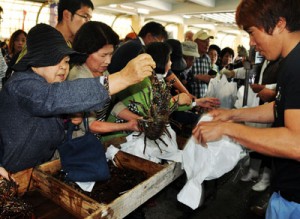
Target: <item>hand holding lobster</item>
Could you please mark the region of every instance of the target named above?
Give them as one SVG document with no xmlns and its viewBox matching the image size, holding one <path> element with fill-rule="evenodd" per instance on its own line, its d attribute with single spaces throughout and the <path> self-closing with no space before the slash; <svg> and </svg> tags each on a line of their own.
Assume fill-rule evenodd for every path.
<svg viewBox="0 0 300 219">
<path fill-rule="evenodd" d="M 153 70 L 156 66 L 154 61 L 153 60 L 150 55 L 146 54 L 141 54 L 135 58 L 130 61 L 120 72 L 121 76 L 126 79 L 127 83 L 130 85 L 137 83 L 141 81 L 146 77 L 151 75 Z"/>
</svg>

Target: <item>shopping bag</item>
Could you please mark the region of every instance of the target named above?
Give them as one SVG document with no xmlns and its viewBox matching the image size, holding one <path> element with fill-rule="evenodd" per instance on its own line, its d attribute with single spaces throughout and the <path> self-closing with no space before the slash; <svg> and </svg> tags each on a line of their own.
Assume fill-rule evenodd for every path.
<svg viewBox="0 0 300 219">
<path fill-rule="evenodd" d="M 84 119 L 86 131 L 85 135 L 76 138 L 72 138 L 72 133 L 74 130 L 75 125 L 70 124 L 67 131 L 67 135 L 66 139 L 64 143 L 58 146 L 58 150 L 60 155 L 62 170 L 66 175 L 66 180 L 71 181 L 78 182 L 82 182 L 101 181 L 106 180 L 110 178 L 110 174 L 104 147 L 97 137 L 93 133 L 89 132 L 87 118 Z"/>
<path fill-rule="evenodd" d="M 236 82 L 232 82 L 227 80 L 226 76 L 218 74 L 216 77 L 211 79 L 209 83 L 207 92 L 205 96 L 208 97 L 214 97 L 219 98 L 220 102 L 220 107 L 223 108 L 229 108 L 229 109 L 233 108 L 237 97 L 237 86 Z"/>
</svg>

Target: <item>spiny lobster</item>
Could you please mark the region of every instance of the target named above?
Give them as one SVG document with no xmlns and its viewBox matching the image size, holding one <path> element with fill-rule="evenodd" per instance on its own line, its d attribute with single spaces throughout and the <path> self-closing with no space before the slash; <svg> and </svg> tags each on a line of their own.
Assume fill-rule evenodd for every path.
<svg viewBox="0 0 300 219">
<path fill-rule="evenodd" d="M 33 207 L 30 205 L 26 203 L 19 197 L 18 196 L 17 192 L 18 188 L 18 186 L 10 177 L 10 180 L 2 179 L 0 179 L 0 218 L 34 218 L 33 211 Z"/>
<path fill-rule="evenodd" d="M 172 106 L 170 106 L 170 101 L 172 97 L 170 90 L 175 80 L 169 82 L 163 83 L 159 81 L 154 71 L 151 77 L 150 76 L 152 87 L 148 86 L 149 94 L 148 98 L 143 90 L 141 91 L 146 104 L 146 106 L 139 102 L 132 100 L 131 103 L 139 105 L 142 109 L 145 116 L 141 119 L 138 120 L 138 124 L 141 131 L 137 136 L 140 136 L 143 132 L 145 136 L 144 139 L 144 147 L 143 152 L 145 155 L 146 145 L 146 139 L 154 140 L 155 143 L 158 147 L 161 152 L 163 152 L 156 141 L 158 138 L 162 142 L 167 146 L 168 146 L 161 137 L 165 133 L 171 138 L 169 131 L 167 130 L 167 126 L 170 122 L 169 117 L 172 112 L 178 107 L 178 100 L 174 102 Z"/>
</svg>

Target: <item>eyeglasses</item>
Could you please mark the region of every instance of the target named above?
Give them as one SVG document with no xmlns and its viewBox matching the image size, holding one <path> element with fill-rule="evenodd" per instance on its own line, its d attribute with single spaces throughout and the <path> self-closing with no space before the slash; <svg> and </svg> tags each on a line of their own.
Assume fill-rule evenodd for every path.
<svg viewBox="0 0 300 219">
<path fill-rule="evenodd" d="M 83 18 L 87 21 L 90 21 L 91 20 L 91 16 L 89 15 L 83 15 L 76 13 L 74 14 L 82 18 Z"/>
</svg>

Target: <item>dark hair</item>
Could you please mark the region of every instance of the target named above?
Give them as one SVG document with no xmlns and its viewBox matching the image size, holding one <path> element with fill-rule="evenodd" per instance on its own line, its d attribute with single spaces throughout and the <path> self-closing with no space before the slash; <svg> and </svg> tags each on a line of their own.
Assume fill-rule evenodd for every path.
<svg viewBox="0 0 300 219">
<path fill-rule="evenodd" d="M 145 24 L 141 29 L 138 35 L 138 36 L 143 38 L 144 37 L 149 33 L 151 33 L 153 36 L 160 37 L 160 36 L 164 38 L 164 39 L 168 39 L 168 34 L 163 25 L 159 23 L 155 22 L 150 22 L 146 24 Z"/>
<path fill-rule="evenodd" d="M 63 17 L 63 12 L 64 10 L 68 10 L 73 15 L 74 15 L 76 11 L 80 9 L 84 6 L 86 6 L 94 10 L 94 6 L 91 0 L 60 0 L 58 4 L 58 23 L 60 23 L 62 21 Z"/>
<path fill-rule="evenodd" d="M 149 54 L 155 62 L 156 64 L 155 72 L 157 73 L 164 74 L 166 65 L 168 62 L 170 58 L 171 50 L 170 46 L 167 43 L 163 42 L 154 42 L 147 45 L 146 48 L 145 52 Z"/>
<path fill-rule="evenodd" d="M 211 44 L 209 47 L 208 51 L 213 50 L 215 50 L 217 53 L 219 57 L 221 55 L 221 51 L 220 47 L 214 44 Z"/>
<path fill-rule="evenodd" d="M 233 58 L 235 54 L 234 55 L 234 50 L 229 47 L 226 47 L 222 49 L 220 55 L 221 60 L 225 55 L 226 53 L 230 53 L 228 54 L 232 55 Z"/>
<path fill-rule="evenodd" d="M 112 44 L 115 48 L 119 43 L 119 36 L 114 32 L 112 28 L 104 23 L 96 21 L 90 21 L 84 24 L 83 24 L 81 28 L 76 33 L 74 38 L 73 45 L 74 50 L 83 53 L 91 54 L 97 51 L 104 46 L 108 44 Z"/>
<path fill-rule="evenodd" d="M 15 52 L 14 43 L 19 35 L 24 34 L 27 39 L 27 33 L 24 31 L 20 29 L 18 30 L 17 30 L 11 35 L 8 46 L 9 53 L 15 54 Z"/>
<path fill-rule="evenodd" d="M 276 25 L 280 18 L 284 18 L 286 21 L 286 29 L 292 32 L 300 30 L 300 21 L 299 17 L 300 11 L 300 0 L 259 0 L 261 1 L 253 0 L 242 0 L 238 6 L 236 12 L 236 22 L 238 26 L 246 31 L 252 26 L 259 28 L 263 28 L 267 34 L 271 34 Z"/>
</svg>

